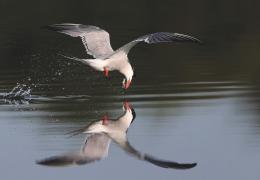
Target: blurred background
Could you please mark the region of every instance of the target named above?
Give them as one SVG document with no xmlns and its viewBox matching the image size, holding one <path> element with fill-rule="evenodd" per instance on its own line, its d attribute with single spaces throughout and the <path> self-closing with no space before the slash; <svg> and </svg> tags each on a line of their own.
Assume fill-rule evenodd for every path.
<svg viewBox="0 0 260 180">
<path fill-rule="evenodd" d="M 175 45 L 165 44 L 148 46 L 143 44 L 131 51 L 130 55 L 131 61 L 135 68 L 137 76 L 135 84 L 149 85 L 157 82 L 168 81 L 165 76 L 171 79 L 171 82 L 179 82 L 237 80 L 247 81 L 257 86 L 258 82 L 259 56 L 258 57 L 259 32 L 260 25 L 257 20 L 260 16 L 257 10 L 258 1 L 195 1 L 184 1 L 180 2 L 174 1 L 105 1 L 97 0 L 93 1 L 87 0 L 74 2 L 70 1 L 7 1 L 1 0 L 1 32 L 0 36 L 1 72 L 14 71 L 11 75 L 23 80 L 29 77 L 38 83 L 64 83 L 69 85 L 77 80 L 90 82 L 92 87 L 96 85 L 88 78 L 98 78 L 90 72 L 89 67 L 83 68 L 78 63 L 70 62 L 56 54 L 61 53 L 81 57 L 87 56 L 79 39 L 68 37 L 41 29 L 42 26 L 56 23 L 69 22 L 95 25 L 105 29 L 111 34 L 111 42 L 114 49 L 144 34 L 159 31 L 166 31 L 190 34 L 202 40 L 205 44 L 201 46 L 183 44 Z M 73 68 L 69 68 L 68 64 L 73 63 Z M 1 78 L 7 79 L 4 73 Z M 67 89 L 71 93 L 73 89 Z M 150 65 L 146 65 L 149 60 Z"/>
</svg>

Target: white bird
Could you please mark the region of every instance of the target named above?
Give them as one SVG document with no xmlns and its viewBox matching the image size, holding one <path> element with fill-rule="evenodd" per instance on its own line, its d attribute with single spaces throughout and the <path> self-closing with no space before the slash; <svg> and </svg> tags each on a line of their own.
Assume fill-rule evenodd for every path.
<svg viewBox="0 0 260 180">
<path fill-rule="evenodd" d="M 110 71 L 118 70 L 117 71 L 124 75 L 123 86 L 124 89 L 128 89 L 131 83 L 134 72 L 128 58 L 128 54 L 131 48 L 140 42 L 144 42 L 150 44 L 164 42 L 188 42 L 201 43 L 201 41 L 191 36 L 177 33 L 161 32 L 157 32 L 152 34 L 148 34 L 140 37 L 124 45 L 118 49 L 114 51 L 111 46 L 110 41 L 110 37 L 108 32 L 98 27 L 90 25 L 75 24 L 69 23 L 64 23 L 60 24 L 57 24 L 46 26 L 46 28 L 52 30 L 75 37 L 80 37 L 86 50 L 87 54 L 91 55 L 96 59 L 82 59 L 74 57 L 63 56 L 67 58 L 76 60 L 88 65 L 95 69 L 99 71 L 103 71 L 105 76 L 108 77 Z"/>
<path fill-rule="evenodd" d="M 129 154 L 137 158 L 137 159 L 146 161 L 151 163 L 157 166 L 165 168 L 182 169 L 189 169 L 195 167 L 196 163 L 181 164 L 176 162 L 160 160 L 149 155 L 145 153 L 141 153 L 131 146 L 127 138 L 127 131 L 136 116 L 135 112 L 128 102 L 125 102 L 123 108 L 124 106 L 124 114 L 117 119 L 111 120 L 106 116 L 105 116 L 100 120 L 87 125 L 87 126 L 72 132 L 74 136 L 81 133 L 86 133 L 87 135 L 86 141 L 79 152 L 72 152 L 61 155 L 51 157 L 38 161 L 37 160 L 37 164 L 51 166 L 79 165 L 90 163 L 105 158 L 108 154 L 109 147 L 111 140 L 117 144 L 121 148 Z"/>
</svg>

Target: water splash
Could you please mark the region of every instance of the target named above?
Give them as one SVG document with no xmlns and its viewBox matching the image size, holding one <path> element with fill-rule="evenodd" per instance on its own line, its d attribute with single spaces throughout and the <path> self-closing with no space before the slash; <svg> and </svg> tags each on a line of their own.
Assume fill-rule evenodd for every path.
<svg viewBox="0 0 260 180">
<path fill-rule="evenodd" d="M 6 102 L 11 103 L 20 103 L 24 104 L 25 103 L 29 103 L 29 102 L 31 99 L 32 86 L 24 84 L 17 83 L 17 85 L 9 92 L 2 95 L 2 99 Z"/>
</svg>

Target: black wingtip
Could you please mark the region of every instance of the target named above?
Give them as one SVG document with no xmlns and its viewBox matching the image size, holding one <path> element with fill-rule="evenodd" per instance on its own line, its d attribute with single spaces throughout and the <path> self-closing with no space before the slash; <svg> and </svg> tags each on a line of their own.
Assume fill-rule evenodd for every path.
<svg viewBox="0 0 260 180">
<path fill-rule="evenodd" d="M 35 163 L 42 166 L 60 167 L 65 166 L 73 165 L 73 161 L 70 160 L 65 157 L 53 156 L 55 157 L 51 157 L 44 159 L 40 160 L 36 160 Z"/>
<path fill-rule="evenodd" d="M 204 42 L 199 39 L 192 36 L 186 34 L 174 33 L 175 34 L 171 34 L 173 35 L 173 39 L 180 42 L 188 42 L 192 43 L 203 44 L 203 43 Z"/>
<path fill-rule="evenodd" d="M 195 167 L 196 165 L 197 167 L 197 163 L 192 163 L 190 164 L 182 164 L 184 168 L 182 169 L 190 169 Z"/>
<path fill-rule="evenodd" d="M 197 167 L 197 163 L 181 163 L 170 161 L 165 161 L 156 159 L 149 155 L 147 155 L 144 157 L 144 161 L 145 160 L 157 166 L 164 168 L 169 168 L 182 170 L 194 168 L 196 165 Z"/>
<path fill-rule="evenodd" d="M 47 166 L 50 164 L 46 163 L 46 161 L 42 160 L 37 160 L 36 159 L 35 164 Z"/>
<path fill-rule="evenodd" d="M 195 44 L 203 45 L 204 44 L 203 41 L 200 40 L 194 37 L 190 36 L 188 36 L 187 40 L 192 43 L 197 43 Z"/>
<path fill-rule="evenodd" d="M 177 164 L 173 163 L 169 163 L 165 166 L 163 167 L 168 168 L 170 168 L 182 170 L 189 169 L 191 169 L 197 166 L 197 163 L 191 163 L 183 164 L 175 163 Z"/>
<path fill-rule="evenodd" d="M 190 39 L 186 42 L 193 43 L 200 45 L 204 45 L 204 42 L 196 38 L 191 37 L 193 38 L 191 39 Z"/>
<path fill-rule="evenodd" d="M 45 166 L 49 166 L 49 163 L 45 160 L 37 160 L 36 159 L 35 164 Z"/>
<path fill-rule="evenodd" d="M 195 37 L 192 41 L 195 43 L 202 44 L 204 43 L 200 40 L 196 38 Z"/>
</svg>

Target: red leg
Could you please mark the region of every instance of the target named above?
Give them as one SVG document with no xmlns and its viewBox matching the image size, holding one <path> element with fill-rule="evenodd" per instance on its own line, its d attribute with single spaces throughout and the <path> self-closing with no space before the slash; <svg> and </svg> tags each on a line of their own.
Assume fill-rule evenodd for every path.
<svg viewBox="0 0 260 180">
<path fill-rule="evenodd" d="M 108 125 L 109 121 L 109 119 L 107 115 L 105 115 L 102 119 L 102 124 L 104 125 Z"/>
<path fill-rule="evenodd" d="M 109 72 L 108 68 L 104 67 L 104 75 L 107 77 L 109 77 Z"/>
</svg>

